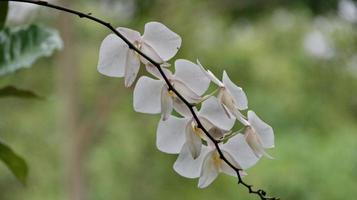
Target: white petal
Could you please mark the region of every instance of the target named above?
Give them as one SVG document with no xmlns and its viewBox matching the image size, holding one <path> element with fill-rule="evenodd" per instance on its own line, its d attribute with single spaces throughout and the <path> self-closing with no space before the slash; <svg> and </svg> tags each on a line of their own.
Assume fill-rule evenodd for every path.
<svg viewBox="0 0 357 200">
<path fill-rule="evenodd" d="M 269 154 L 264 150 L 266 149 L 263 149 L 263 152 L 262 152 L 264 156 L 265 156 L 270 159 L 274 159 L 274 157 Z"/>
<path fill-rule="evenodd" d="M 202 125 L 205 129 L 209 131 L 209 130 L 213 128 L 217 128 L 214 124 L 204 117 L 202 116 L 198 116 L 199 120 L 200 120 Z"/>
<path fill-rule="evenodd" d="M 145 43 L 144 43 L 140 45 L 142 46 L 141 47 L 140 50 L 146 55 L 154 61 L 158 63 L 163 63 L 164 61 L 156 52 L 152 47 Z M 147 64 L 152 63 L 150 62 L 146 59 L 144 57 L 140 56 L 141 61 L 146 65 Z"/>
<path fill-rule="evenodd" d="M 198 134 L 194 132 L 192 125 L 192 119 L 187 125 L 186 123 L 185 133 L 186 139 L 186 143 L 190 151 L 193 158 L 195 159 L 200 155 L 201 151 L 202 143 L 201 144 L 201 139 L 198 135 Z"/>
<path fill-rule="evenodd" d="M 219 88 L 217 96 L 218 103 L 220 104 L 228 117 L 230 118 L 234 117 L 232 113 L 231 113 L 227 107 L 227 106 L 224 105 L 224 98 L 226 89 L 223 87 L 221 88 Z"/>
<path fill-rule="evenodd" d="M 215 138 L 217 140 L 219 140 L 223 138 L 226 132 L 223 130 L 217 127 L 213 127 L 208 130 L 209 134 Z"/>
<path fill-rule="evenodd" d="M 246 119 L 244 115 L 242 114 L 237 106 L 233 97 L 227 89 L 228 88 L 221 88 L 217 97 L 219 102 L 229 118 L 234 117 L 243 124 L 245 125 L 246 123 Z"/>
<path fill-rule="evenodd" d="M 250 126 L 250 124 L 246 118 L 243 114 L 240 115 L 242 116 L 236 119 L 239 120 L 242 124 L 242 125 L 246 126 Z"/>
<path fill-rule="evenodd" d="M 220 88 L 218 96 L 217 95 L 218 101 L 222 106 L 226 112 L 226 115 L 228 112 L 228 116 L 231 117 L 232 117 L 232 115 L 238 118 L 241 116 L 241 115 L 236 105 L 235 101 L 229 91 L 225 88 Z"/>
<path fill-rule="evenodd" d="M 129 50 L 127 55 L 125 71 L 125 87 L 129 87 L 132 85 L 136 78 L 140 67 L 140 62 L 138 57 L 133 50 Z"/>
<path fill-rule="evenodd" d="M 211 78 L 207 71 L 200 62 L 198 58 L 196 61 L 196 62 L 198 66 L 199 66 L 201 70 L 207 77 L 208 78 L 211 80 Z"/>
<path fill-rule="evenodd" d="M 134 30 L 127 28 L 122 27 L 118 27 L 116 30 L 118 31 L 132 43 L 137 42 L 135 41 L 140 41 L 141 37 L 140 33 Z"/>
<path fill-rule="evenodd" d="M 196 93 L 196 94 L 201 95 L 207 90 L 209 86 L 210 80 L 205 73 L 203 73 L 199 66 L 187 60 L 181 59 L 179 59 L 175 61 L 175 77 L 182 81 L 184 83 Z"/>
<path fill-rule="evenodd" d="M 213 82 L 220 87 L 224 87 L 223 83 L 209 70 L 206 70 L 199 61 L 197 58 L 197 63 L 203 73 Z"/>
<path fill-rule="evenodd" d="M 169 29 L 164 25 L 158 22 L 150 22 L 145 25 L 145 28 L 143 36 L 143 41 L 152 47 L 160 57 L 162 60 L 167 61 L 173 57 L 177 52 L 179 49 L 181 45 L 181 37 Z"/>
<path fill-rule="evenodd" d="M 150 64 L 145 65 L 147 72 L 148 72 L 152 75 L 159 79 L 162 79 L 163 81 L 163 78 L 159 71 L 156 67 L 149 63 Z M 162 69 L 164 73 L 167 77 L 168 79 L 172 79 L 173 77 L 172 72 L 169 70 L 165 68 L 162 68 Z"/>
<path fill-rule="evenodd" d="M 177 98 L 176 99 L 175 97 L 173 106 L 174 108 L 181 116 L 186 117 L 191 117 L 192 115 L 192 114 L 189 109 L 182 101 Z"/>
<path fill-rule="evenodd" d="M 156 142 L 157 148 L 161 151 L 166 153 L 170 153 L 174 154 L 179 153 L 182 147 L 185 142 L 185 132 L 186 124 L 188 123 L 188 119 L 180 118 L 174 117 L 176 116 L 170 116 L 166 121 L 160 120 L 157 130 L 157 135 Z"/>
<path fill-rule="evenodd" d="M 215 97 L 210 97 L 209 99 L 205 100 L 202 104 L 201 109 L 199 112 L 200 116 L 205 118 L 218 127 L 225 130 L 229 130 L 233 127 L 235 120 L 234 118 L 228 118 L 228 117 L 222 107 L 218 102 L 217 98 Z"/>
<path fill-rule="evenodd" d="M 242 169 L 246 169 L 251 167 L 256 164 L 259 159 L 254 153 L 250 147 L 247 143 L 244 136 L 242 134 L 238 134 L 232 138 L 228 140 L 228 142 L 223 145 L 222 149 L 223 149 L 230 154 L 233 159 L 237 162 Z"/>
<path fill-rule="evenodd" d="M 221 167 L 221 171 L 226 174 L 230 176 L 238 177 L 237 176 L 237 174 L 235 170 L 234 170 L 224 162 L 223 162 Z M 241 177 L 243 177 L 247 175 L 248 174 L 244 171 L 240 170 L 239 173 Z"/>
<path fill-rule="evenodd" d="M 124 75 L 127 57 L 127 54 L 129 50 L 128 46 L 117 36 L 113 34 L 110 34 L 105 38 L 101 44 L 99 55 L 99 61 L 98 66 L 97 68 L 100 73 L 111 77 L 123 77 Z"/>
<path fill-rule="evenodd" d="M 221 171 L 226 174 L 232 176 L 237 176 L 237 175 L 236 171 L 225 162 L 222 159 L 221 166 Z M 222 151 L 226 159 L 232 164 L 239 169 L 243 168 L 234 160 L 234 159 L 229 153 L 223 150 L 224 151 Z"/>
<path fill-rule="evenodd" d="M 163 63 L 159 65 L 162 67 L 170 67 L 172 65 L 170 63 L 166 62 Z"/>
<path fill-rule="evenodd" d="M 215 151 L 211 151 L 206 155 L 204 160 L 202 166 L 201 172 L 198 185 L 199 188 L 204 188 L 210 185 L 217 177 L 219 173 L 219 169 L 217 169 L 217 166 L 215 166 L 213 158 L 213 153 L 214 155 Z"/>
<path fill-rule="evenodd" d="M 200 121 L 202 125 L 208 132 L 208 133 L 216 139 L 221 139 L 223 135 L 224 135 L 226 131 L 221 129 L 217 127 L 204 117 L 200 116 L 198 116 Z M 202 130 L 202 134 L 201 138 L 206 141 L 210 146 L 211 144 L 213 148 L 214 146 L 213 142 L 212 144 L 210 143 L 211 141 Z"/>
<path fill-rule="evenodd" d="M 181 81 L 174 79 L 176 80 L 172 80 L 172 84 L 175 89 L 190 103 L 195 103 L 201 100 L 201 97 L 197 94 L 184 83 Z"/>
<path fill-rule="evenodd" d="M 138 112 L 154 114 L 162 112 L 161 111 L 161 94 L 162 88 L 164 84 L 163 81 L 159 80 L 155 80 L 151 78 L 144 76 L 138 80 L 138 81 L 134 89 L 133 100 L 134 98 L 134 110 Z"/>
<path fill-rule="evenodd" d="M 225 71 L 223 73 L 223 82 L 225 86 L 228 90 L 232 96 L 235 101 L 237 108 L 241 110 L 244 110 L 248 108 L 248 102 L 247 97 L 245 93 L 241 87 L 239 87 L 232 82 Z"/>
<path fill-rule="evenodd" d="M 207 148 L 202 148 L 202 150 L 201 154 L 197 159 L 193 159 L 188 147 L 187 144 L 184 144 L 177 159 L 174 164 L 174 170 L 179 174 L 187 178 L 195 178 L 199 177 L 202 164 L 203 160 L 208 152 Z"/>
<path fill-rule="evenodd" d="M 221 167 L 221 171 L 226 174 L 230 176 L 235 176 L 236 178 L 237 174 L 233 168 L 232 168 L 227 164 L 223 161 L 222 162 Z"/>
<path fill-rule="evenodd" d="M 224 87 L 224 85 L 213 73 L 209 70 L 207 70 L 207 73 L 211 80 L 213 82 L 220 87 Z"/>
<path fill-rule="evenodd" d="M 203 117 L 199 116 L 198 117 L 203 127 L 207 130 L 210 135 L 214 137 L 217 136 L 219 136 L 214 133 L 212 133 L 213 129 L 214 129 L 218 128 L 210 122 L 210 121 Z M 212 143 L 211 145 L 211 141 L 205 133 L 200 128 L 200 135 L 201 139 L 205 140 L 208 144 L 210 147 L 214 148 L 214 144 Z M 196 121 L 193 119 L 192 114 L 190 116 L 196 125 Z M 214 139 L 218 139 L 220 138 L 216 138 Z M 198 112 L 196 111 L 195 111 L 196 113 Z"/>
<path fill-rule="evenodd" d="M 161 104 L 162 120 L 164 120 L 165 121 L 171 114 L 173 110 L 173 100 L 171 96 L 169 95 L 167 86 L 165 84 L 162 88 L 161 95 Z"/>
<path fill-rule="evenodd" d="M 263 121 L 252 111 L 248 111 L 248 119 L 249 123 L 253 126 L 257 133 L 258 134 L 259 134 L 262 144 L 264 148 L 273 148 L 274 146 L 274 133 L 272 127 L 267 124 Z"/>
<path fill-rule="evenodd" d="M 247 126 L 245 130 L 244 134 L 246 141 L 253 151 L 258 158 L 262 157 L 264 155 L 271 159 L 273 159 L 273 157 L 268 154 L 265 150 L 262 143 L 261 137 L 260 137 L 252 126 Z"/>
</svg>

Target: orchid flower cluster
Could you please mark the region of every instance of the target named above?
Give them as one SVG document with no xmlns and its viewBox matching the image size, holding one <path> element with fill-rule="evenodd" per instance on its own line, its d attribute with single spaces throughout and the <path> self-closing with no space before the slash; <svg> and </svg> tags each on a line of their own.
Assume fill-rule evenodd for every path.
<svg viewBox="0 0 357 200">
<path fill-rule="evenodd" d="M 215 140 L 211 140 L 201 129 L 188 106 L 172 91 L 170 87 L 154 65 L 131 48 L 114 34 L 108 35 L 101 44 L 99 58 L 98 71 L 102 74 L 112 77 L 124 77 L 126 87 L 132 86 L 137 77 L 141 65 L 143 65 L 150 76 L 142 76 L 137 80 L 134 90 L 134 111 L 151 114 L 162 114 L 157 130 L 156 145 L 160 151 L 170 154 L 178 154 L 178 157 L 172 168 L 179 174 L 188 178 L 199 178 L 198 187 L 203 188 L 211 184 L 216 178 L 220 172 L 233 176 L 238 175 L 234 169 L 221 159 L 214 142 L 217 142 L 226 159 L 238 169 L 241 176 L 247 175 L 245 170 L 255 165 L 260 158 L 264 156 L 272 158 L 265 150 L 274 147 L 274 136 L 273 129 L 256 115 L 253 111 L 249 110 L 245 116 L 243 111 L 248 109 L 248 102 L 247 97 L 243 89 L 232 82 L 227 73 L 223 71 L 222 81 L 210 71 L 205 69 L 197 59 L 196 63 L 183 59 L 174 60 L 175 73 L 169 70 L 170 65 L 168 61 L 176 55 L 182 43 L 181 37 L 159 22 L 148 22 L 145 27 L 143 35 L 136 31 L 126 28 L 119 27 L 116 30 L 131 42 L 135 47 L 160 65 L 163 72 L 172 87 L 187 100 L 190 104 L 194 105 L 193 109 L 202 125 Z M 218 87 L 212 94 L 205 95 L 211 82 Z M 232 130 L 236 122 L 244 127 L 238 131 Z"/>
</svg>

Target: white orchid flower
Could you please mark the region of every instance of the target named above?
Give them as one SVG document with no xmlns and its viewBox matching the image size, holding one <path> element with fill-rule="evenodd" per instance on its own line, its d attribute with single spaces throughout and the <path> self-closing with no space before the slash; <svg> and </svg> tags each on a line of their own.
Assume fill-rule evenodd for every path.
<svg viewBox="0 0 357 200">
<path fill-rule="evenodd" d="M 103 41 L 100 48 L 100 51 L 98 67 L 98 71 L 102 74 L 112 77 L 125 77 L 125 86 L 128 87 L 132 85 L 136 78 L 140 67 L 140 61 L 147 65 L 148 61 L 135 52 L 134 50 L 130 49 L 128 45 L 115 34 L 109 34 Z M 164 63 L 173 57 L 177 52 L 181 45 L 181 37 L 159 22 L 150 22 L 145 25 L 144 34 L 141 36 L 139 32 L 126 28 L 120 27 L 116 29 L 141 51 L 158 63 Z"/>
<path fill-rule="evenodd" d="M 209 70 L 206 71 L 202 65 L 198 62 L 201 68 L 210 79 L 213 82 L 218 86 L 219 86 L 218 96 L 217 96 L 219 101 L 229 117 L 233 115 L 239 120 L 244 117 L 240 112 L 240 110 L 244 110 L 248 108 L 248 102 L 247 97 L 245 93 L 242 88 L 234 84 L 230 79 L 225 70 L 223 73 L 222 81 L 221 81 Z"/>
<path fill-rule="evenodd" d="M 274 133 L 272 127 L 259 118 L 253 111 L 248 111 L 248 120 L 249 121 L 245 122 L 246 126 L 244 133 L 247 142 L 257 157 L 261 157 L 263 155 L 267 156 L 267 157 L 272 159 L 272 157 L 267 153 L 266 153 L 265 149 L 272 148 L 274 147 Z"/>
<path fill-rule="evenodd" d="M 158 79 L 158 80 L 143 76 L 138 81 L 134 89 L 134 111 L 153 114 L 162 113 L 162 119 L 165 120 L 169 117 L 173 109 L 183 115 L 188 115 L 189 111 L 186 105 L 176 96 L 174 92 L 169 90 L 168 86 L 162 78 Z M 177 91 L 190 103 L 196 103 L 201 100 L 201 96 L 208 88 L 210 81 L 200 69 L 197 65 L 187 60 L 181 59 L 175 61 L 175 74 L 173 74 L 168 70 L 163 69 L 170 82 Z"/>
<path fill-rule="evenodd" d="M 227 164 L 221 159 L 219 153 L 211 143 L 207 146 L 203 146 L 201 154 L 197 159 L 194 159 L 191 154 L 187 145 L 185 144 L 182 149 L 174 165 L 174 170 L 179 174 L 187 178 L 199 178 L 198 187 L 200 188 L 204 188 L 211 184 L 218 176 L 221 172 L 231 176 L 237 176 L 237 173 Z M 242 134 L 238 134 L 230 139 L 227 143 L 220 145 L 220 147 L 226 159 L 231 163 L 238 169 L 246 170 L 256 164 L 259 159 L 253 152 L 247 143 L 243 135 Z M 240 175 L 242 176 L 246 175 L 245 171 L 240 171 Z"/>
<path fill-rule="evenodd" d="M 157 131 L 157 138 L 156 143 L 158 149 L 166 153 L 170 153 L 175 154 L 179 153 L 182 147 L 185 143 L 190 152 L 192 157 L 196 158 L 200 155 L 202 144 L 202 140 L 210 141 L 209 140 L 204 133 L 198 126 L 192 115 L 188 115 L 183 118 L 179 118 L 174 116 L 170 116 L 166 121 L 162 120 L 159 123 Z M 202 124 L 205 128 L 215 139 L 219 139 L 223 137 L 225 133 L 229 131 L 234 125 L 235 119 L 231 119 L 227 117 L 221 106 L 220 106 L 216 97 L 212 97 L 203 102 L 200 110 L 197 115 Z"/>
</svg>

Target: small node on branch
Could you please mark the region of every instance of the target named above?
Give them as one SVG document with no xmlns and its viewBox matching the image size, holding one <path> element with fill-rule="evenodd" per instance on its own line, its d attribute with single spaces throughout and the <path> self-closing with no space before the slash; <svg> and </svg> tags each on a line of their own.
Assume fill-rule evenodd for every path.
<svg viewBox="0 0 357 200">
<path fill-rule="evenodd" d="M 264 190 L 260 190 L 260 193 L 264 196 L 266 196 L 266 192 Z"/>
<path fill-rule="evenodd" d="M 40 3 L 42 5 L 48 5 L 48 2 L 44 1 L 38 1 L 38 3 Z"/>
<path fill-rule="evenodd" d="M 78 13 L 78 15 L 80 18 L 84 18 L 86 16 L 82 13 Z"/>
<path fill-rule="evenodd" d="M 247 187 L 250 192 L 252 191 L 252 187 L 253 186 L 249 185 Z"/>
<path fill-rule="evenodd" d="M 197 105 L 194 103 L 190 103 L 190 105 L 189 103 L 190 107 L 195 107 Z"/>
</svg>

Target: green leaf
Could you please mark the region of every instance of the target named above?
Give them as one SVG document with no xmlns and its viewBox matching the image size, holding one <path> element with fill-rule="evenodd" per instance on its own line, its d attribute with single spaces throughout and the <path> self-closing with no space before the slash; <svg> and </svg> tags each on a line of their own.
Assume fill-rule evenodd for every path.
<svg viewBox="0 0 357 200">
<path fill-rule="evenodd" d="M 32 91 L 29 90 L 19 89 L 13 86 L 6 86 L 2 88 L 0 88 L 0 98 L 7 97 L 28 98 L 26 99 L 42 99 L 42 97 L 41 97 Z"/>
<path fill-rule="evenodd" d="M 13 72 L 22 68 L 28 68 L 39 58 L 45 56 L 49 56 L 53 54 L 54 50 L 62 48 L 62 41 L 58 33 L 55 29 L 33 24 L 29 26 L 25 27 L 6 28 L 0 31 L 0 76 L 9 73 Z"/>
<path fill-rule="evenodd" d="M 2 29 L 6 21 L 6 19 L 8 11 L 8 2 L 0 2 L 0 29 Z"/>
<path fill-rule="evenodd" d="M 0 140 L 0 158 L 16 177 L 21 183 L 25 185 L 26 183 L 28 172 L 28 167 L 24 159 L 19 156 L 8 146 Z"/>
</svg>

